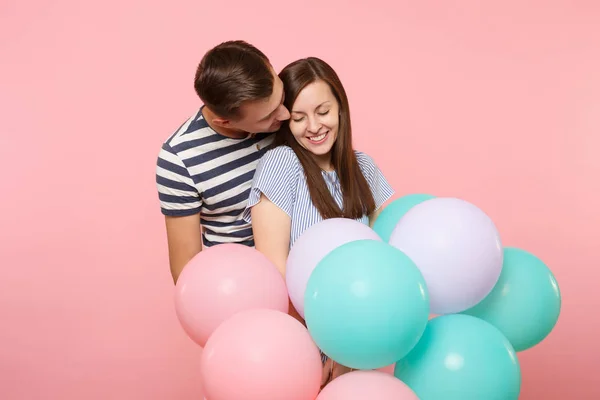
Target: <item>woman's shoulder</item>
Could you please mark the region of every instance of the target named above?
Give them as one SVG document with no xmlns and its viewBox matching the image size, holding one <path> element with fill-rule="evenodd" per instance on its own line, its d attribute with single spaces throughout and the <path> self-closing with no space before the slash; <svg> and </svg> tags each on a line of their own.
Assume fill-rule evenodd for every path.
<svg viewBox="0 0 600 400">
<path fill-rule="evenodd" d="M 295 164 L 300 163 L 295 153 L 292 148 L 286 145 L 281 145 L 270 149 L 266 151 L 262 157 L 263 160 L 267 160 L 270 162 L 283 162 L 289 164 Z"/>
<path fill-rule="evenodd" d="M 370 156 L 366 153 L 358 150 L 354 150 L 355 155 L 359 163 L 370 162 L 374 161 L 373 160 L 371 156 Z"/>
<path fill-rule="evenodd" d="M 358 163 L 363 172 L 366 170 L 371 170 L 376 167 L 376 166 L 375 162 L 373 158 L 367 154 L 361 151 L 355 150 L 355 155 Z"/>
<path fill-rule="evenodd" d="M 260 174 L 264 174 L 280 176 L 283 175 L 296 175 L 301 164 L 292 148 L 288 146 L 277 146 L 266 151 L 261 158 L 256 171 Z"/>
</svg>

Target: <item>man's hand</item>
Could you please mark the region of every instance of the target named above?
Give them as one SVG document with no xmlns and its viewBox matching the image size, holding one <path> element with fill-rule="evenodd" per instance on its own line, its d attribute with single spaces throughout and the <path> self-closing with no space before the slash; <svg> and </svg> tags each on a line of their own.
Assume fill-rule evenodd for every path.
<svg viewBox="0 0 600 400">
<path fill-rule="evenodd" d="M 200 214 L 194 214 L 196 215 L 178 217 L 168 216 L 165 217 L 168 245 L 170 269 L 175 284 L 179 276 L 187 263 L 202 250 L 202 240 L 200 220 Z"/>
</svg>

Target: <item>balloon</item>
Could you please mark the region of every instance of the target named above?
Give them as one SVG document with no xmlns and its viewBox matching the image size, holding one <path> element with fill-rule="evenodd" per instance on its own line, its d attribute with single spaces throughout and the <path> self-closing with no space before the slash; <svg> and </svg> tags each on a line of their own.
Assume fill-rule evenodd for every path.
<svg viewBox="0 0 600 400">
<path fill-rule="evenodd" d="M 515 352 L 509 342 L 497 328 L 478 318 L 460 314 L 438 316 L 429 322 L 426 330 L 418 344 L 406 357 L 396 363 L 394 375 L 405 383 L 416 393 L 420 400 L 456 400 L 475 399 L 498 400 L 518 400 L 521 383 L 520 366 Z"/>
<path fill-rule="evenodd" d="M 206 400 L 205 394 L 202 385 L 201 381 L 200 379 L 197 383 L 199 387 L 198 388 L 198 392 L 195 397 L 200 398 L 198 399 Z M 203 349 L 200 346 L 200 357 L 201 359 Z"/>
<path fill-rule="evenodd" d="M 382 241 L 361 240 L 348 243 L 337 248 L 324 257 L 314 270 L 308 282 L 305 298 L 306 324 L 313 338 L 322 351 L 333 360 L 344 366 L 357 369 L 373 369 L 385 367 L 406 355 L 418 341 L 427 324 L 429 312 L 429 301 L 424 279 L 415 264 L 402 252 Z"/>
<path fill-rule="evenodd" d="M 424 194 L 410 194 L 394 200 L 383 209 L 373 224 L 373 229 L 384 241 L 388 242 L 395 227 L 402 217 L 413 207 L 425 201 L 435 198 L 435 196 Z"/>
<path fill-rule="evenodd" d="M 498 282 L 490 294 L 481 303 L 463 313 L 475 316 L 487 321 L 499 329 L 508 339 L 517 352 L 526 350 L 536 345 L 548 336 L 557 322 L 561 309 L 561 296 L 558 284 L 552 273 L 544 263 L 533 254 L 517 248 L 505 248 L 503 268 Z"/>
<path fill-rule="evenodd" d="M 192 340 L 203 347 L 210 335 L 221 322 L 237 312 L 254 308 L 265 308 L 278 310 L 287 313 L 289 309 L 289 301 L 284 279 L 275 266 L 264 256 L 253 248 L 237 244 L 221 244 L 204 249 L 185 266 L 177 281 L 175 293 L 175 310 L 182 327 Z"/>
<path fill-rule="evenodd" d="M 304 319 L 304 296 L 308 280 L 313 270 L 321 259 L 332 250 L 348 242 L 367 239 L 381 240 L 379 236 L 367 225 L 351 219 L 341 218 L 332 218 L 324 220 L 309 227 L 296 241 L 291 249 L 287 260 L 286 271 L 286 281 L 290 299 L 294 307 L 300 316 Z"/>
<path fill-rule="evenodd" d="M 431 298 L 431 312 L 435 314 L 447 314 L 461 312 L 480 302 L 493 288 L 501 274 L 503 254 L 500 236 L 494 224 L 486 214 L 475 206 L 463 200 L 452 198 L 435 198 L 415 206 L 401 219 L 392 233 L 389 243 L 401 250 L 412 259 L 424 275 Z"/>
<path fill-rule="evenodd" d="M 331 381 L 321 392 L 316 400 L 363 400 L 367 399 L 380 400 L 419 400 L 415 393 L 406 385 L 403 382 L 391 375 L 376 371 L 355 371 L 340 376 Z"/>
<path fill-rule="evenodd" d="M 200 360 L 201 376 L 206 398 L 212 400 L 232 400 L 236 399 L 253 400 L 314 400 L 320 389 L 322 373 L 322 365 L 319 351 L 305 327 L 298 321 L 289 315 L 276 310 L 256 309 L 239 312 L 222 323 L 208 339 Z"/>
</svg>

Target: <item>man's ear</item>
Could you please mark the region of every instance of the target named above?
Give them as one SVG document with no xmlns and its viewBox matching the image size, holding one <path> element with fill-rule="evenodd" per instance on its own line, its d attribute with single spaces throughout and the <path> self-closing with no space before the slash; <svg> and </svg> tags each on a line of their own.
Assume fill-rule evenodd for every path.
<svg viewBox="0 0 600 400">
<path fill-rule="evenodd" d="M 231 122 L 230 120 L 218 117 L 217 117 L 212 120 L 212 122 L 213 124 L 223 128 L 227 128 L 227 129 L 231 128 Z"/>
</svg>

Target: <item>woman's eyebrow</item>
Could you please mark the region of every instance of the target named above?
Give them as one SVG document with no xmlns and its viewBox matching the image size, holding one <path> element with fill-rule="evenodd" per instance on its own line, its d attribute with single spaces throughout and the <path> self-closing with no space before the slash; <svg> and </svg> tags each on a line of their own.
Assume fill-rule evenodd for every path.
<svg viewBox="0 0 600 400">
<path fill-rule="evenodd" d="M 315 106 L 315 110 L 318 109 L 323 106 L 327 104 L 328 103 L 330 103 L 330 101 L 326 101 L 320 104 L 316 107 Z M 302 114 L 305 112 L 294 110 L 290 111 L 293 113 L 302 113 Z"/>
</svg>

